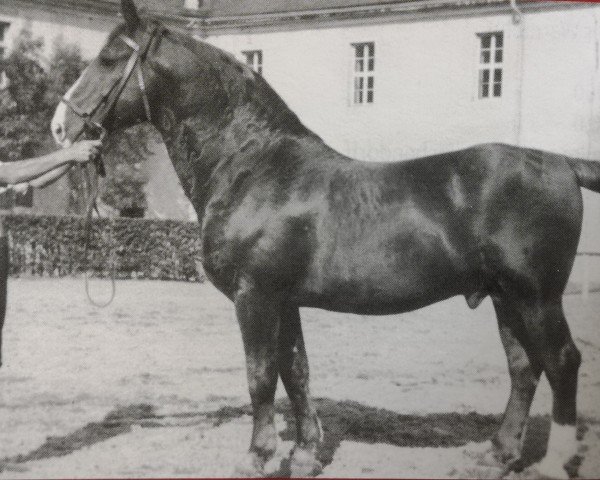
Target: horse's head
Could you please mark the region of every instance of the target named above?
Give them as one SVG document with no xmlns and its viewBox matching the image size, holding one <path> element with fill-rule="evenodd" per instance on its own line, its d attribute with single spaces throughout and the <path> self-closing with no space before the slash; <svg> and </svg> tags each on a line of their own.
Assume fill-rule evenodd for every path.
<svg viewBox="0 0 600 480">
<path fill-rule="evenodd" d="M 160 73 L 159 45 L 163 27 L 159 24 L 142 20 L 132 0 L 122 0 L 122 11 L 125 22 L 114 30 L 98 56 L 89 65 L 78 80 L 69 90 L 55 112 L 51 126 L 55 139 L 61 146 L 69 146 L 83 131 L 101 127 L 109 131 L 126 128 L 142 121 L 149 120 L 156 102 L 165 92 L 165 76 Z"/>
</svg>

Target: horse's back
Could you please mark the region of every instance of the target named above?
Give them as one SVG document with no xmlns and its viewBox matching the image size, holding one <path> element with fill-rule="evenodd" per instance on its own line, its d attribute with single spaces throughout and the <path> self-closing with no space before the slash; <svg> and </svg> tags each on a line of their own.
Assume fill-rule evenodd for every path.
<svg viewBox="0 0 600 480">
<path fill-rule="evenodd" d="M 486 144 L 459 151 L 394 164 L 346 165 L 330 174 L 326 196 L 327 214 L 320 221 L 319 241 L 303 284 L 304 298 L 313 305 L 364 312 L 407 311 L 459 294 L 482 297 L 500 288 L 495 282 L 502 277 L 524 293 L 530 290 L 553 292 L 563 290 L 573 261 L 581 226 L 581 208 L 580 193 L 567 164 L 558 155 L 501 144 Z"/>
</svg>

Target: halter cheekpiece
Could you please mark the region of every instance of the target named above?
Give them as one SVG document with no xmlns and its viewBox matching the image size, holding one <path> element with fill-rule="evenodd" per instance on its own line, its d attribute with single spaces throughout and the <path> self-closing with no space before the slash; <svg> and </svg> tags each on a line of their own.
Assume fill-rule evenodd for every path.
<svg viewBox="0 0 600 480">
<path fill-rule="evenodd" d="M 141 66 L 142 61 L 145 57 L 158 29 L 156 26 L 152 31 L 145 43 L 141 45 L 131 38 L 122 34 L 117 37 L 132 49 L 132 53 L 126 65 L 123 73 L 100 100 L 98 104 L 86 111 L 82 110 L 69 99 L 63 97 L 62 102 L 80 118 L 84 121 L 84 125 L 75 137 L 75 141 L 79 139 L 83 133 L 97 133 L 102 140 L 106 134 L 106 129 L 103 125 L 106 118 L 116 105 L 127 83 L 135 71 L 139 87 L 142 94 L 142 98 L 146 119 L 150 123 L 152 119 L 151 109 L 146 88 L 146 84 Z"/>
</svg>

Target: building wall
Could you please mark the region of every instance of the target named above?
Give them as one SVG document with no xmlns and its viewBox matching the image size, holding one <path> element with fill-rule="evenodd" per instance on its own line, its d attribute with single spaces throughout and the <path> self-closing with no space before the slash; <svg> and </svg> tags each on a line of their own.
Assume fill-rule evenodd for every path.
<svg viewBox="0 0 600 480">
<path fill-rule="evenodd" d="M 51 9 L 24 7 L 14 7 L 0 4 L 0 22 L 10 23 L 7 36 L 9 49 L 17 35 L 25 28 L 31 30 L 35 36 L 43 38 L 47 55 L 51 53 L 54 42 L 61 39 L 68 43 L 78 43 L 84 56 L 88 58 L 95 56 L 102 46 L 108 33 L 115 25 L 115 19 L 110 19 L 99 15 L 76 12 L 52 11 Z"/>
<path fill-rule="evenodd" d="M 491 141 L 536 145 L 568 153 L 586 154 L 589 141 L 590 97 L 597 36 L 594 23 L 600 9 L 587 7 L 546 13 L 529 13 L 521 25 L 515 25 L 508 14 L 402 22 L 390 24 L 251 34 L 228 34 L 209 37 L 208 41 L 243 58 L 239 52 L 256 49 L 264 50 L 263 74 L 306 124 L 343 153 L 369 160 L 398 160 Z M 480 100 L 477 95 L 478 33 L 502 30 L 505 39 L 504 88 L 502 97 Z M 374 41 L 376 45 L 376 99 L 374 105 L 351 105 L 351 82 L 352 42 Z M 571 102 L 574 91 L 578 102 Z"/>
</svg>

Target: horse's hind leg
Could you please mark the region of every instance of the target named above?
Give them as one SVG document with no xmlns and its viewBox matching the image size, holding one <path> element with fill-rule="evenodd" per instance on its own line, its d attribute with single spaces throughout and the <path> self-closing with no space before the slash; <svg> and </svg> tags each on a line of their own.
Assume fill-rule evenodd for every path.
<svg viewBox="0 0 600 480">
<path fill-rule="evenodd" d="M 298 306 L 286 306 L 283 312 L 279 338 L 278 355 L 279 372 L 291 402 L 296 421 L 296 444 L 291 459 L 291 477 L 304 477 L 320 473 L 322 467 L 316 458 L 317 450 L 321 435 L 321 430 L 316 410 L 310 397 L 309 388 L 309 366 L 302 331 Z"/>
<path fill-rule="evenodd" d="M 513 383 L 511 395 L 503 423 L 496 440 L 505 449 L 522 437 L 522 428 L 535 388 L 535 383 L 541 367 L 547 377 L 553 392 L 553 403 L 551 432 L 545 457 L 536 467 L 540 474 L 553 478 L 568 478 L 563 466 L 576 452 L 576 405 L 577 379 L 581 356 L 572 339 L 563 311 L 560 295 L 551 298 L 532 292 L 531 299 L 497 301 L 496 306 L 501 324 L 501 336 L 506 349 Z M 503 321 L 509 325 L 511 329 L 503 328 Z"/>
<path fill-rule="evenodd" d="M 500 429 L 493 440 L 494 452 L 497 459 L 511 469 L 520 469 L 521 452 L 525 429 L 531 405 L 542 370 L 542 364 L 536 357 L 528 337 L 522 315 L 517 305 L 509 300 L 504 299 L 493 301 L 497 313 L 500 337 L 506 353 L 511 381 L 511 392 Z"/>
<path fill-rule="evenodd" d="M 242 279 L 235 297 L 235 305 L 245 350 L 248 381 L 253 413 L 253 430 L 250 448 L 247 457 L 237 465 L 235 475 L 252 477 L 264 476 L 264 465 L 275 453 L 278 438 L 274 422 L 274 400 L 278 377 L 277 356 L 277 347 L 281 314 L 281 301 L 274 296 L 263 293 L 249 281 Z"/>
<path fill-rule="evenodd" d="M 535 300 L 518 300 L 509 297 L 495 301 L 499 322 L 501 338 L 507 354 L 512 385 L 511 393 L 502 425 L 494 440 L 498 456 L 515 468 L 518 459 L 526 421 L 541 370 L 545 372 L 553 391 L 553 407 L 551 433 L 545 458 L 535 467 L 541 476 L 553 478 L 568 478 L 564 465 L 576 452 L 576 400 L 577 378 L 581 357 L 571 337 L 560 299 L 543 299 L 539 294 L 531 293 Z"/>
<path fill-rule="evenodd" d="M 581 355 L 573 341 L 564 314 L 561 299 L 545 303 L 539 310 L 539 313 L 526 316 L 526 324 L 529 334 L 541 360 L 553 393 L 552 425 L 546 454 L 544 458 L 537 466 L 538 471 L 543 475 L 555 478 L 568 478 L 563 466 L 570 458 L 577 453 L 576 432 L 576 402 L 578 371 L 581 361 Z"/>
</svg>

